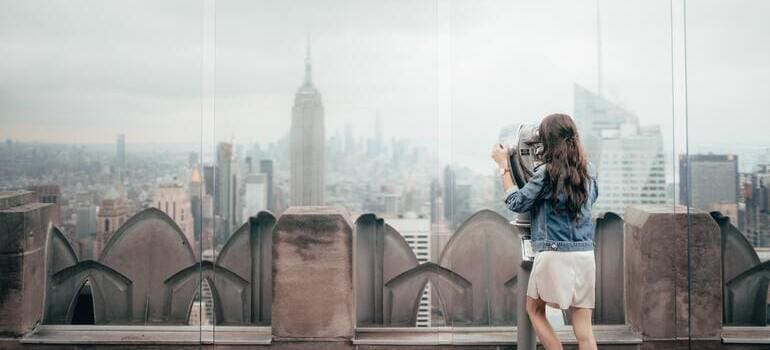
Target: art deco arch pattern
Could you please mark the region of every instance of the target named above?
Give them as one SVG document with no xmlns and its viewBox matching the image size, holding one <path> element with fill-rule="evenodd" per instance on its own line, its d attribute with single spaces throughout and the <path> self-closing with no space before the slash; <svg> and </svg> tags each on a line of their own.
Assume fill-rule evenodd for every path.
<svg viewBox="0 0 770 350">
<path fill-rule="evenodd" d="M 106 245 L 98 261 L 90 260 L 80 261 L 64 236 L 57 228 L 51 228 L 46 246 L 46 287 L 44 324 L 71 324 L 76 300 L 83 285 L 88 282 L 92 292 L 94 307 L 94 323 L 99 324 L 186 324 L 189 311 L 202 279 L 206 279 L 212 289 L 216 324 L 248 324 L 261 325 L 270 323 L 270 288 L 271 234 L 276 220 L 270 212 L 261 212 L 252 218 L 232 235 L 215 262 L 196 259 L 188 241 L 179 228 L 165 213 L 154 208 L 148 208 L 135 215 L 119 228 Z"/>
<path fill-rule="evenodd" d="M 272 298 L 272 233 L 277 219 L 269 212 L 260 212 L 234 232 L 215 261 L 197 259 L 185 237 L 173 221 L 161 211 L 151 208 L 138 213 L 121 226 L 111 238 L 98 260 L 80 260 L 60 230 L 52 225 L 46 241 L 46 276 L 44 324 L 71 324 L 78 297 L 87 282 L 93 301 L 94 323 L 99 324 L 186 324 L 191 305 L 203 278 L 207 281 L 212 292 L 215 322 L 221 325 L 270 325 Z M 358 326 L 414 326 L 421 296 L 427 282 L 432 286 L 434 317 L 444 318 L 434 323 L 458 326 L 512 326 L 516 324 L 517 265 L 521 262 L 518 238 L 514 227 L 504 218 L 491 210 L 483 210 L 474 214 L 458 228 L 436 261 L 420 264 L 404 238 L 381 218 L 373 214 L 360 215 L 355 224 L 355 263 L 356 313 Z M 761 263 L 745 237 L 722 215 L 712 213 L 722 232 L 722 263 L 724 290 L 724 324 L 765 326 L 768 320 L 764 311 L 770 278 L 770 263 Z M 623 219 L 612 213 L 605 213 L 596 220 L 597 299 L 594 323 L 600 324 L 622 324 L 625 317 L 623 303 Z"/>
</svg>

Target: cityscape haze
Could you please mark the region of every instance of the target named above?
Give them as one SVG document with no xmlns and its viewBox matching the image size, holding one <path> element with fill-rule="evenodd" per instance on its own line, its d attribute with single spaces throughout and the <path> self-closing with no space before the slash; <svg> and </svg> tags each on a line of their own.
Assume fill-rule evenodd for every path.
<svg viewBox="0 0 770 350">
<path fill-rule="evenodd" d="M 239 232 L 255 232 L 258 213 L 268 212 L 278 218 L 292 207 L 340 206 L 354 219 L 371 212 L 400 234 L 420 265 L 438 264 L 447 244 L 475 213 L 490 211 L 510 222 L 516 215 L 505 208 L 499 174 L 488 153 L 502 127 L 519 122 L 535 123 L 548 114 L 562 112 L 574 117 L 600 189 L 593 215 L 598 221 L 610 212 L 623 219 L 629 207 L 646 205 L 677 209 L 680 205 L 726 217 L 764 261 L 770 260 L 770 98 L 770 40 L 770 27 L 766 22 L 770 2 L 749 1 L 750 6 L 734 6 L 716 1 L 692 2 L 685 21 L 681 7 L 651 1 L 547 1 L 532 3 L 501 1 L 226 1 L 118 1 L 105 6 L 79 0 L 63 3 L 34 0 L 0 3 L 0 195 L 29 196 L 55 207 L 53 220 L 81 260 L 98 260 L 116 233 L 139 212 L 162 212 L 200 263 L 214 264 Z M 215 324 L 213 282 L 203 279 L 190 306 L 189 324 Z M 438 289 L 426 282 L 421 291 L 416 327 L 442 326 Z"/>
</svg>

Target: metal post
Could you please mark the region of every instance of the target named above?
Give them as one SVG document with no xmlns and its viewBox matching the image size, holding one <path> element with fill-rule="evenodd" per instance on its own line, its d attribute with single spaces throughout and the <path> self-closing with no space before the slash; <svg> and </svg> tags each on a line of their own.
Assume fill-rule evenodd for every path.
<svg viewBox="0 0 770 350">
<path fill-rule="evenodd" d="M 517 307 L 516 311 L 517 317 L 517 344 L 516 348 L 519 350 L 535 350 L 537 343 L 533 326 L 526 310 L 526 304 L 527 300 L 526 291 L 529 280 L 532 267 L 532 262 L 523 259 L 518 266 L 516 295 Z M 531 232 L 530 217 L 529 213 L 519 213 L 515 221 L 511 223 L 515 228 L 520 237 L 529 237 Z"/>
</svg>

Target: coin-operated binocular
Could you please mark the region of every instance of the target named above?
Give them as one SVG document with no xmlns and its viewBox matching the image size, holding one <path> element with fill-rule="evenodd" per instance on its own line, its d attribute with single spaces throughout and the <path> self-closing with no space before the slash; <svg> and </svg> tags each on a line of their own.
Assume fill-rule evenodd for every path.
<svg viewBox="0 0 770 350">
<path fill-rule="evenodd" d="M 509 161 L 511 169 L 510 175 L 518 188 L 522 188 L 529 180 L 533 175 L 536 167 L 541 164 L 541 158 L 543 147 L 540 137 L 538 124 L 532 124 L 520 123 L 505 127 L 501 130 L 499 138 L 500 143 L 507 146 L 509 153 Z M 532 245 L 530 230 L 530 217 L 529 213 L 519 213 L 516 219 L 512 224 L 517 227 L 521 240 L 521 245 L 522 259 L 526 262 L 530 262 L 534 261 L 534 253 Z"/>
<path fill-rule="evenodd" d="M 534 173 L 537 166 L 541 164 L 543 147 L 538 130 L 539 125 L 520 123 L 503 128 L 500 133 L 499 142 L 507 147 L 509 151 L 510 175 L 518 188 L 524 187 Z M 516 219 L 512 222 L 520 238 L 522 262 L 517 266 L 517 288 L 516 299 L 517 305 L 516 309 L 517 319 L 517 349 L 526 350 L 535 350 L 537 345 L 534 329 L 526 309 L 527 297 L 525 292 L 528 284 L 535 254 L 532 244 L 531 236 L 530 213 L 518 213 Z"/>
</svg>

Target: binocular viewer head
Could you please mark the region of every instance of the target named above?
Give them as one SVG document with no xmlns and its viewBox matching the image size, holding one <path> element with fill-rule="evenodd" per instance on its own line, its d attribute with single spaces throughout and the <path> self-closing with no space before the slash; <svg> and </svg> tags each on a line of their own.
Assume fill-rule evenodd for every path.
<svg viewBox="0 0 770 350">
<path fill-rule="evenodd" d="M 543 149 L 543 145 L 539 133 L 539 124 L 519 123 L 502 128 L 499 137 L 499 142 L 508 147 L 511 170 L 511 176 L 519 188 L 523 187 L 529 180 L 533 176 L 535 168 L 542 163 L 541 157 Z"/>
</svg>

